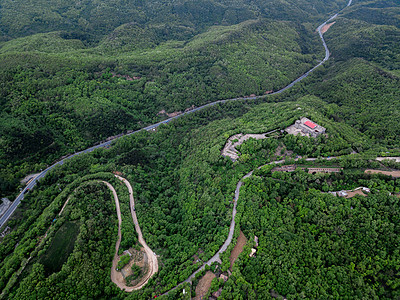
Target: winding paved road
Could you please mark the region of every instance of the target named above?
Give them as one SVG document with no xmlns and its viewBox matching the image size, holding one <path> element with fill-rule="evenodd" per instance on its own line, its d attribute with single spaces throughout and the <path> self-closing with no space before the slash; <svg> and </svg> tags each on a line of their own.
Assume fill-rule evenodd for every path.
<svg viewBox="0 0 400 300">
<path fill-rule="evenodd" d="M 215 262 L 221 263 L 220 254 L 226 251 L 232 240 L 234 232 L 235 224 L 235 218 L 237 211 L 237 203 L 239 199 L 240 193 L 240 189 L 243 184 L 243 180 L 253 175 L 254 169 L 241 178 L 237 185 L 235 190 L 234 205 L 232 213 L 232 219 L 228 236 L 226 240 L 217 253 L 210 259 L 206 262 L 198 269 L 193 273 L 184 281 L 180 283 L 176 286 L 162 295 L 166 295 L 170 292 L 176 289 L 180 286 L 185 283 L 190 283 L 194 279 L 196 274 L 200 272 L 204 269 L 206 265 L 210 265 Z M 266 165 L 277 164 L 281 164 L 285 162 L 285 160 L 278 160 L 266 164 L 259 167 L 256 169 L 260 169 Z M 323 160 L 331 160 L 339 157 L 328 157 L 326 158 L 320 158 Z M 306 158 L 305 161 L 316 161 L 318 158 Z M 303 159 L 300 157 L 293 160 L 296 161 Z"/>
<path fill-rule="evenodd" d="M 251 100 L 263 98 L 273 95 L 280 94 L 308 76 L 312 72 L 326 61 L 329 59 L 330 53 L 325 41 L 321 32 L 322 27 L 337 17 L 339 14 L 335 14 L 317 28 L 321 40 L 325 49 L 325 56 L 323 60 L 304 74 L 283 88 L 275 92 L 266 95 L 243 98 L 243 97 L 221 100 L 209 103 L 165 120 L 121 136 L 115 139 L 114 140 L 130 135 L 135 134 L 143 130 L 151 130 L 156 128 L 162 124 L 166 124 L 174 119 L 179 118 L 187 114 L 189 114 L 220 103 L 224 103 L 230 101 L 249 99 Z M 110 146 L 113 140 L 110 141 L 104 142 L 82 151 L 77 152 L 67 157 L 52 165 L 43 171 L 25 187 L 5 213 L 0 219 L 0 228 L 7 222 L 18 206 L 23 198 L 25 193 L 36 185 L 37 181 L 44 177 L 49 171 L 58 165 L 62 165 L 64 161 L 81 154 L 90 152 L 98 148 Z M 349 1 L 346 7 L 351 6 L 352 0 Z"/>
</svg>

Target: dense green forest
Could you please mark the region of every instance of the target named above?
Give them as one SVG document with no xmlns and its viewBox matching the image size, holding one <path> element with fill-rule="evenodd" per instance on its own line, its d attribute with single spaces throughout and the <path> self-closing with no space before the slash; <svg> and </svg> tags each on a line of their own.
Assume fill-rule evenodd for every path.
<svg viewBox="0 0 400 300">
<path fill-rule="evenodd" d="M 35 4 L 35 10 L 29 10 L 30 5 L 22 5 L 22 1 L 6 2 L 0 6 L 2 21 L 14 14 L 28 16 L 35 11 L 45 19 L 38 18 L 34 24 L 46 24 L 46 28 L 36 27 L 19 38 L 13 33 L 0 44 L 0 123 L 0 188 L 2 196 L 11 196 L 23 175 L 38 171 L 63 156 L 120 133 L 137 129 L 167 117 L 158 113 L 164 110 L 170 113 L 217 100 L 253 94 L 259 95 L 281 88 L 316 64 L 323 57 L 323 49 L 315 29 L 319 21 L 324 19 L 327 13 L 345 6 L 344 1 L 330 1 L 323 5 L 318 1 L 290 1 L 283 10 L 277 3 L 254 3 L 251 10 L 256 12 L 257 20 L 253 15 L 230 23 L 216 22 L 207 25 L 203 17 L 200 28 L 193 22 L 190 30 L 180 25 L 175 29 L 183 36 L 168 36 L 163 26 L 172 26 L 170 21 L 159 19 L 158 14 L 177 20 L 194 17 L 191 13 L 176 8 L 178 4 L 164 5 L 172 10 L 167 13 L 161 6 L 156 9 L 153 2 L 137 4 L 135 10 L 142 6 L 146 22 L 118 24 L 113 17 L 119 12 L 107 13 L 112 29 L 106 30 L 93 25 L 95 21 L 90 18 L 84 22 L 106 31 L 102 33 L 85 28 L 84 32 L 93 34 L 99 42 L 87 44 L 76 37 L 66 37 L 65 32 L 71 33 L 75 30 L 60 22 L 64 13 L 73 24 L 70 8 L 80 18 L 92 16 L 91 10 L 99 11 L 99 3 L 89 1 L 77 4 L 83 6 L 78 9 L 55 2 L 50 5 Z M 359 2 L 349 7 L 326 34 L 332 57 L 327 66 L 308 79 L 306 91 L 295 88 L 292 93 L 314 93 L 325 100 L 340 105 L 332 113 L 336 118 L 346 120 L 377 138 L 382 138 L 382 130 L 390 128 L 391 134 L 387 136 L 387 144 L 396 143 L 398 115 L 392 116 L 382 114 L 385 110 L 398 111 L 398 31 L 385 16 L 377 13 L 369 19 L 364 16 L 363 9 L 395 13 L 399 6 L 395 3 L 389 2 L 384 5 L 377 0 L 375 4 Z M 134 5 L 128 2 L 101 4 L 105 12 L 112 5 Z M 16 22 L 33 22 L 35 18 L 11 17 Z M 1 26 L 3 32 L 10 32 L 11 21 Z M 235 5 L 209 2 L 210 5 L 230 7 Z M 199 11 L 188 2 L 184 6 L 189 10 Z M 356 119 L 348 111 L 357 106 Z M 235 7 L 242 12 L 245 4 L 237 3 Z M 304 18 L 288 11 L 303 12 Z M 125 7 L 128 17 L 134 9 Z M 316 11 L 310 19 L 311 6 Z"/>
<path fill-rule="evenodd" d="M 232 215 L 233 199 L 238 181 L 254 169 L 253 176 L 245 180 L 239 197 L 235 236 L 242 230 L 248 240 L 227 282 L 213 280 L 212 291 L 222 288 L 221 299 L 269 299 L 276 293 L 287 298 L 399 298 L 399 203 L 400 181 L 388 176 L 363 174 L 366 168 L 387 170 L 400 169 L 398 163 L 374 161 L 377 155 L 398 155 L 400 130 L 399 5 L 396 1 L 357 1 L 341 12 L 325 36 L 331 55 L 329 60 L 303 81 L 284 93 L 254 100 L 228 101 L 172 121 L 154 131 L 145 131 L 116 140 L 110 147 L 72 158 L 50 172 L 28 193 L 7 225 L 11 231 L 0 241 L 0 298 L 21 299 L 54 297 L 62 299 L 101 298 L 148 299 L 166 292 L 184 280 L 215 254 L 227 238 Z M 67 4 L 57 1 L 0 0 L 0 195 L 14 199 L 24 175 L 37 172 L 60 158 L 113 136 L 135 130 L 167 118 L 167 113 L 179 112 L 220 99 L 259 95 L 278 90 L 303 74 L 323 59 L 324 50 L 315 29 L 322 21 L 348 5 L 344 0 L 236 1 L 80 1 Z M 109 278 L 117 237 L 117 217 L 112 195 L 101 181 L 111 182 L 119 195 L 122 215 L 122 237 L 119 253 L 131 247 L 141 248 L 130 216 L 128 191 L 111 172 L 119 172 L 133 185 L 136 213 L 146 241 L 158 256 L 159 270 L 143 289 L 129 293 L 122 292 Z M 239 147 L 240 157 L 236 162 L 220 154 L 229 136 L 240 133 L 262 133 L 277 129 L 276 135 L 263 140 L 250 139 Z M 288 135 L 281 131 L 303 115 L 326 128 L 328 133 L 315 139 Z M 315 166 L 342 167 L 342 172 L 329 174 L 308 174 L 299 168 L 294 173 L 270 172 L 273 166 L 259 167 L 279 159 L 305 168 Z M 347 199 L 326 193 L 361 186 L 371 188 L 371 194 Z M 248 257 L 255 234 L 261 240 L 255 257 Z M 224 253 L 221 266 L 211 267 L 227 272 L 230 253 Z M 183 294 L 181 287 L 164 298 L 177 299 Z M 58 215 L 66 199 L 70 199 L 62 215 Z M 315 162 L 305 161 L 306 156 L 318 158 Z M 326 161 L 332 155 L 340 158 Z"/>
<path fill-rule="evenodd" d="M 156 32 L 160 39 L 184 39 L 212 25 L 230 25 L 261 17 L 267 17 L 271 19 L 280 19 L 302 21 L 321 18 L 322 14 L 332 11 L 336 11 L 345 6 L 347 0 L 332 0 L 328 1 L 316 0 L 309 1 L 301 0 L 291 0 L 284 3 L 278 0 L 258 1 L 222 1 L 218 0 L 186 1 L 169 0 L 163 1 L 146 0 L 126 1 L 122 0 L 106 1 L 90 0 L 65 3 L 56 0 L 44 1 L 16 0 L 18 1 L 2 0 L 0 4 L 1 10 L 0 26 L 3 40 L 45 32 L 58 31 L 64 31 L 63 36 L 67 39 L 78 39 L 87 43 L 97 42 L 120 25 L 131 23 L 144 28 L 151 28 Z"/>
<path fill-rule="evenodd" d="M 242 214 L 240 227 L 249 237 L 256 235 L 260 237 L 256 257 L 243 256 L 233 274 L 233 278 L 225 294 L 225 299 L 233 299 L 229 293 L 240 293 L 244 299 L 268 298 L 271 289 L 289 299 L 304 298 L 312 299 L 329 297 L 358 299 L 365 298 L 394 299 L 399 297 L 399 259 L 398 212 L 399 198 L 380 191 L 364 197 L 360 196 L 348 199 L 321 193 L 313 188 L 304 191 L 305 184 L 300 178 L 309 182 L 322 181 L 334 182 L 346 179 L 348 185 L 356 178 L 356 174 L 340 178 L 328 178 L 321 176 L 309 176 L 304 172 L 296 173 L 289 182 L 268 177 L 253 177 L 247 181 L 243 191 L 243 202 L 240 202 Z M 395 184 L 399 190 L 399 180 Z"/>
<path fill-rule="evenodd" d="M 166 118 L 156 113 L 164 109 L 168 112 L 181 111 L 192 106 L 199 106 L 212 100 L 263 93 L 268 90 L 278 89 L 303 73 L 318 61 L 312 51 L 318 40 L 303 24 L 296 30 L 291 23 L 273 22 L 264 20 L 247 22 L 229 27 L 215 27 L 193 39 L 184 46 L 168 45 L 141 53 L 125 53 L 113 58 L 82 52 L 69 52 L 64 55 L 32 51 L 19 53 L 12 49 L 26 48 L 31 42 L 43 48 L 43 36 L 23 42 L 18 39 L 5 44 L 1 62 L 2 107 L 1 120 L 1 141 L 0 164 L 9 168 L 2 168 L 2 191 L 6 192 L 15 187 L 16 179 L 33 167 L 37 170 L 43 167 L 31 165 L 39 161 L 51 162 L 63 155 L 84 148 L 108 137 L 124 132 L 141 128 L 145 125 Z M 131 81 L 114 75 L 128 75 L 136 79 Z M 106 43 L 92 51 L 102 51 Z M 53 45 L 56 50 L 60 43 L 53 40 Z"/>
<path fill-rule="evenodd" d="M 11 297 L 23 297 L 23 292 L 38 295 L 44 291 L 54 294 L 62 294 L 74 299 L 82 295 L 90 297 L 128 296 L 119 291 L 107 278 L 109 267 L 95 278 L 101 281 L 91 282 L 92 275 L 85 277 L 86 272 L 92 273 L 92 267 L 102 250 L 94 248 L 98 243 L 96 236 L 107 237 L 109 258 L 101 257 L 103 266 L 110 266 L 113 246 L 116 232 L 115 216 L 106 227 L 86 223 L 98 216 L 114 216 L 116 211 L 92 213 L 98 204 L 90 204 L 91 194 L 103 191 L 94 185 L 85 185 L 73 192 L 83 182 L 95 179 L 102 179 L 115 183 L 121 196 L 127 193 L 116 183 L 110 171 L 118 170 L 133 184 L 135 196 L 137 200 L 136 209 L 143 233 L 149 244 L 160 257 L 162 268 L 143 290 L 128 295 L 133 299 L 148 298 L 162 293 L 188 277 L 204 261 L 208 260 L 225 240 L 231 217 L 233 192 L 239 179 L 249 171 L 274 159 L 280 159 L 282 152 L 276 153 L 276 147 L 286 147 L 288 151 L 294 151 L 291 157 L 314 154 L 317 146 L 321 156 L 347 154 L 351 147 L 368 150 L 375 146 L 373 141 L 348 125 L 330 120 L 324 111 L 328 111 L 329 105 L 314 97 L 301 97 L 298 102 L 267 103 L 252 107 L 241 102 L 231 103 L 214 107 L 175 121 L 154 132 L 146 132 L 119 140 L 108 150 L 100 149 L 90 154 L 80 156 L 70 160 L 50 173 L 32 193 L 28 194 L 16 217 L 8 224 L 16 229 L 4 238 L 0 254 L 4 260 L 2 282 L 2 288 Z M 289 136 L 259 141 L 260 146 L 250 140 L 240 148 L 246 158 L 235 162 L 221 156 L 220 151 L 228 137 L 239 132 L 265 132 L 272 129 L 286 127 L 303 114 L 324 125 L 329 133 L 328 143 L 308 138 L 293 138 Z M 57 243 L 57 233 L 63 226 L 79 226 L 79 230 L 70 229 L 78 238 L 69 240 L 74 246 L 85 231 L 88 235 L 87 242 L 94 247 L 73 247 L 72 253 L 61 269 L 50 276 L 45 262 L 51 259 L 53 244 Z M 96 284 L 96 290 L 87 291 L 83 288 L 70 290 L 67 283 L 76 280 L 81 275 L 82 286 Z M 293 181 L 300 186 L 290 191 L 296 196 L 303 188 L 311 187 L 316 178 L 301 181 L 295 176 Z M 65 200 L 72 192 L 75 196 L 68 205 L 67 215 L 52 222 Z M 359 163 L 361 156 L 352 163 L 340 163 L 347 167 L 378 167 L 378 163 Z M 135 237 L 130 237 L 131 225 L 127 224 L 124 235 L 126 240 L 124 247 L 137 243 Z M 32 241 L 43 235 L 50 225 L 50 233 L 43 247 Z M 29 256 L 33 257 L 17 279 L 14 274 Z M 338 183 L 334 188 L 345 188 L 354 186 L 341 186 L 342 178 L 331 178 L 331 185 Z M 122 197 L 123 207 L 129 217 L 128 198 Z M 99 196 L 109 206 L 113 206 L 109 196 Z M 39 285 L 28 276 L 35 276 L 44 282 Z M 194 263 L 194 256 L 199 256 L 200 262 Z M 248 236 L 249 232 L 244 225 L 240 225 Z M 94 230 L 96 234 L 89 234 L 88 229 Z M 103 248 L 106 240 L 101 239 Z M 321 109 L 315 110 L 316 103 Z M 398 186 L 392 192 L 398 192 Z M 16 241 L 20 241 L 15 250 Z M 365 185 L 373 185 L 364 181 Z M 173 294 L 171 299 L 178 296 Z"/>
</svg>

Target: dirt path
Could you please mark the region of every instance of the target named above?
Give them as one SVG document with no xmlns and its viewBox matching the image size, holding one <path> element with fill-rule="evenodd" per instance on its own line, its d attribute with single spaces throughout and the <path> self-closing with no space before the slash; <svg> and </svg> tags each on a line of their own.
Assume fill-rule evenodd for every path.
<svg viewBox="0 0 400 300">
<path fill-rule="evenodd" d="M 224 157 L 229 157 L 234 161 L 236 161 L 239 157 L 240 152 L 235 148 L 237 147 L 247 140 L 251 138 L 256 139 L 256 140 L 268 138 L 267 136 L 272 133 L 276 132 L 278 130 L 273 130 L 266 133 L 258 134 L 237 134 L 230 137 L 224 147 L 221 153 Z"/>
<path fill-rule="evenodd" d="M 115 253 L 114 258 L 112 262 L 111 273 L 111 279 L 119 288 L 123 289 L 124 287 L 120 282 L 116 269 L 119 259 L 118 252 L 121 240 L 121 224 L 122 222 L 120 210 L 119 201 L 117 194 L 114 188 L 110 183 L 104 181 L 100 181 L 106 184 L 108 188 L 112 191 L 114 197 L 116 208 L 118 219 L 118 239 L 115 246 Z"/>
<path fill-rule="evenodd" d="M 149 266 L 147 273 L 137 285 L 132 287 L 127 287 L 126 284 L 123 288 L 128 292 L 135 290 L 141 289 L 156 272 L 158 272 L 158 261 L 156 256 L 154 252 L 149 248 L 144 239 L 138 222 L 134 206 L 133 190 L 131 185 L 128 180 L 117 175 L 115 175 L 119 180 L 123 181 L 129 190 L 130 204 L 131 213 L 136 232 L 138 233 L 138 238 L 140 243 L 143 247 L 148 258 L 148 262 Z M 114 265 L 113 261 L 113 270 L 115 270 Z M 118 285 L 121 289 L 122 287 Z"/>
<path fill-rule="evenodd" d="M 71 195 L 67 198 L 67 199 L 63 206 L 58 215 L 61 216 L 61 215 L 69 201 L 70 201 Z"/>
<path fill-rule="evenodd" d="M 134 206 L 133 191 L 131 186 L 129 182 L 125 179 L 115 174 L 116 177 L 124 182 L 128 188 L 130 196 L 130 204 L 133 221 L 135 225 L 135 228 L 138 233 L 139 237 L 139 241 L 143 246 L 146 253 L 149 259 L 149 270 L 147 273 L 137 285 L 132 287 L 127 286 L 124 278 L 122 274 L 116 270 L 119 261 L 119 257 L 118 252 L 122 237 L 121 232 L 121 225 L 122 221 L 119 200 L 118 196 L 113 186 L 109 183 L 105 181 L 97 181 L 103 183 L 112 191 L 115 202 L 118 220 L 118 239 L 115 246 L 115 252 L 114 257 L 112 262 L 111 273 L 111 280 L 122 290 L 129 292 L 142 288 L 148 281 L 158 270 L 158 263 L 157 258 L 151 249 L 147 245 L 144 240 L 137 220 L 135 211 L 132 209 Z M 71 195 L 67 199 L 58 215 L 60 216 L 71 199 Z M 47 236 L 47 231 L 45 236 Z"/>
</svg>

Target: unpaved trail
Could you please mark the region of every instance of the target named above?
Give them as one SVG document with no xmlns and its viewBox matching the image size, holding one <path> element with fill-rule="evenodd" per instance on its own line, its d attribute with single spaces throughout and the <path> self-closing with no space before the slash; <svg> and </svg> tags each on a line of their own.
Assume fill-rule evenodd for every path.
<svg viewBox="0 0 400 300">
<path fill-rule="evenodd" d="M 116 208 L 118 219 L 118 239 L 115 246 L 115 253 L 111 269 L 111 279 L 119 288 L 123 289 L 125 286 L 122 285 L 118 279 L 118 273 L 116 270 L 119 259 L 118 252 L 121 240 L 121 224 L 122 222 L 120 210 L 119 201 L 117 194 L 114 188 L 110 183 L 104 181 L 100 181 L 106 184 L 108 188 L 112 191 L 114 197 Z"/>
<path fill-rule="evenodd" d="M 140 243 L 143 247 L 145 251 L 148 258 L 149 269 L 146 275 L 142 279 L 136 286 L 130 287 L 124 285 L 123 289 L 128 292 L 135 290 L 141 289 L 158 270 L 158 262 L 157 258 L 155 254 L 146 243 L 144 239 L 139 225 L 134 207 L 133 189 L 129 181 L 122 177 L 117 175 L 115 175 L 118 179 L 124 182 L 127 187 L 129 192 L 130 202 L 130 208 L 132 217 L 136 232 L 138 233 L 138 239 Z M 114 261 L 113 264 L 113 270 L 117 270 L 114 267 Z M 117 284 L 121 289 L 123 288 Z"/>
<path fill-rule="evenodd" d="M 63 206 L 58 215 L 61 216 L 61 215 L 69 201 L 70 201 L 71 195 L 67 198 L 67 199 Z"/>
</svg>

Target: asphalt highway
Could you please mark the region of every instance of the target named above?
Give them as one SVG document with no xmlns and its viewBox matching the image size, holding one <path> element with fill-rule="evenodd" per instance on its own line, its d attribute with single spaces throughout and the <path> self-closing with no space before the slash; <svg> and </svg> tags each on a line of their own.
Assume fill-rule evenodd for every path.
<svg viewBox="0 0 400 300">
<path fill-rule="evenodd" d="M 148 126 L 139 130 L 120 136 L 113 140 L 101 143 L 82 151 L 77 152 L 55 163 L 43 171 L 26 186 L 13 202 L 12 204 L 0 219 L 0 228 L 7 222 L 18 206 L 23 198 L 25 193 L 34 188 L 38 180 L 42 178 L 52 169 L 58 165 L 62 165 L 67 160 L 84 153 L 88 153 L 98 148 L 109 146 L 115 140 L 130 135 L 135 134 L 143 130 L 147 130 L 148 131 L 154 129 L 175 119 L 182 117 L 186 115 L 220 103 L 224 103 L 230 101 L 244 100 L 248 99 L 251 100 L 263 98 L 273 95 L 282 93 L 293 86 L 297 83 L 305 78 L 312 72 L 326 61 L 329 59 L 330 53 L 325 41 L 321 32 L 322 27 L 328 22 L 337 17 L 337 13 L 322 24 L 317 29 L 325 50 L 325 56 L 323 60 L 304 74 L 283 88 L 279 90 L 266 95 L 250 97 L 243 97 L 221 100 L 220 100 L 206 104 L 160 122 Z M 348 7 L 353 0 L 349 0 Z"/>
</svg>

